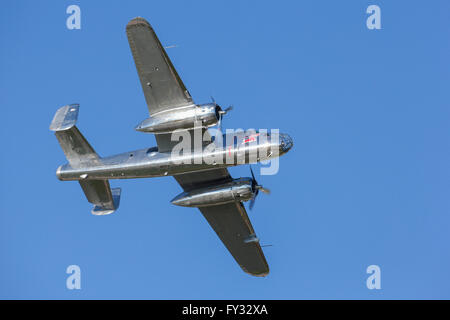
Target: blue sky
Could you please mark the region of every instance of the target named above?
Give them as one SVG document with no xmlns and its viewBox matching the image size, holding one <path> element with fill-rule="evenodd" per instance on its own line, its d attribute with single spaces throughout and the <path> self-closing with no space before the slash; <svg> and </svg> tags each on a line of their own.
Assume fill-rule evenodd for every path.
<svg viewBox="0 0 450 320">
<path fill-rule="evenodd" d="M 448 1 L 128 1 L 71 1 L 4 1 L 0 13 L 0 100 L 2 107 L 1 135 L 2 141 L 0 207 L 0 298 L 61 299 L 373 299 L 450 298 L 449 136 L 450 120 L 449 98 L 450 6 Z M 155 145 L 154 136 L 133 131 L 134 126 L 149 115 L 125 34 L 126 23 L 137 15 L 149 20 L 164 45 L 178 45 L 167 52 L 196 102 L 208 102 L 212 94 L 222 106 L 233 104 L 235 108 L 225 119 L 224 128 L 277 128 L 294 138 L 294 148 L 280 159 L 279 174 L 259 177 L 259 182 L 272 189 L 271 196 L 260 195 L 250 217 L 262 244 L 273 244 L 264 250 L 272 272 L 265 278 L 254 278 L 242 272 L 197 209 L 172 206 L 169 201 L 182 190 L 172 178 L 112 181 L 111 186 L 123 188 L 120 209 L 110 216 L 97 217 L 90 214 L 91 207 L 77 183 L 57 181 L 54 170 L 67 160 L 48 126 L 57 108 L 68 103 L 81 103 L 78 127 L 101 156 Z M 66 290 L 66 267 L 73 264 L 81 266 L 81 290 Z M 66 8 L 73 3 L 81 7 L 81 30 L 66 29 Z M 366 267 L 375 264 L 381 267 L 381 290 L 366 289 Z M 382 30 L 368 30 L 366 9 L 371 4 L 380 5 Z M 231 168 L 233 177 L 249 176 L 248 167 Z"/>
</svg>

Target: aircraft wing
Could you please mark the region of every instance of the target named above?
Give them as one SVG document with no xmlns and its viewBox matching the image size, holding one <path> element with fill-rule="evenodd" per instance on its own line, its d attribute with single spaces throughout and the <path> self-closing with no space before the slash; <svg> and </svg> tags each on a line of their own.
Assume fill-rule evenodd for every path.
<svg viewBox="0 0 450 320">
<path fill-rule="evenodd" d="M 127 24 L 126 31 L 129 43 L 143 90 L 150 115 L 173 108 L 180 107 L 193 104 L 193 100 L 174 67 L 150 24 L 143 18 L 138 17 L 133 19 Z"/>
<path fill-rule="evenodd" d="M 145 97 L 150 115 L 151 116 L 159 112 L 194 104 L 193 100 L 178 74 L 150 24 L 143 18 L 138 17 L 133 19 L 127 24 L 126 31 L 129 43 L 135 63 Z M 156 134 L 156 139 L 158 146 L 159 152 L 169 152 L 178 141 L 174 142 L 171 141 L 171 134 Z"/>
<path fill-rule="evenodd" d="M 269 272 L 269 267 L 259 242 L 249 241 L 255 233 L 244 206 L 241 201 L 219 205 L 199 208 L 203 215 L 214 230 L 236 261 L 245 272 L 255 276 L 266 276 Z M 186 192 L 197 187 L 230 181 L 231 177 L 227 169 L 215 169 L 206 171 L 185 174 L 173 176 Z"/>
<path fill-rule="evenodd" d="M 194 104 L 192 99 L 150 24 L 143 18 L 138 17 L 129 22 L 126 29 L 129 42 L 147 104 L 150 116 L 159 112 Z M 254 236 L 254 231 L 242 202 L 199 208 L 203 215 L 243 270 L 253 275 L 264 276 L 268 274 L 269 268 L 259 243 L 247 240 Z M 179 175 L 174 177 L 186 192 L 198 187 L 232 180 L 227 169 L 214 169 L 206 171 Z M 159 152 L 169 152 L 178 141 L 171 141 L 171 134 L 156 134 L 156 138 Z M 201 134 L 209 134 L 203 129 Z"/>
</svg>

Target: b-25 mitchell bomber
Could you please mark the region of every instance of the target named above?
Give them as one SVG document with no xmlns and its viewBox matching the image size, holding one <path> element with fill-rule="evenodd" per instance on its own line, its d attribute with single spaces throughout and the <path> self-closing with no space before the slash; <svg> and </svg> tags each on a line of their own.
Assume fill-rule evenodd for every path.
<svg viewBox="0 0 450 320">
<path fill-rule="evenodd" d="M 110 188 L 109 179 L 126 179 L 167 176 L 173 176 L 183 189 L 183 193 L 175 197 L 171 202 L 176 205 L 198 208 L 237 262 L 244 271 L 255 276 L 266 276 L 269 272 L 269 268 L 244 206 L 242 202 L 250 200 L 252 206 L 259 191 L 269 192 L 257 183 L 252 171 L 252 177 L 234 179 L 230 176 L 227 167 L 273 159 L 289 151 L 293 144 L 292 139 L 286 134 L 255 133 L 250 135 L 228 137 L 224 134 L 222 139 L 213 139 L 208 130 L 212 126 L 220 125 L 222 118 L 230 109 L 222 109 L 217 103 L 195 104 L 151 26 L 145 19 L 139 17 L 131 20 L 126 29 L 129 43 L 143 90 L 150 116 L 135 127 L 136 130 L 155 134 L 157 146 L 123 153 L 107 157 L 100 157 L 90 145 L 75 125 L 78 117 L 79 105 L 74 104 L 64 106 L 57 111 L 50 126 L 50 130 L 54 131 L 68 162 L 57 169 L 57 177 L 63 181 L 78 181 L 88 201 L 94 205 L 92 213 L 96 215 L 110 214 L 119 207 L 121 188 Z M 201 139 L 197 145 L 195 138 L 189 144 L 189 152 L 178 153 L 174 152 L 179 141 L 173 135 L 180 132 L 194 138 L 199 131 Z M 215 143 L 215 148 L 207 148 L 210 143 Z M 227 160 L 218 161 L 212 159 Z"/>
</svg>

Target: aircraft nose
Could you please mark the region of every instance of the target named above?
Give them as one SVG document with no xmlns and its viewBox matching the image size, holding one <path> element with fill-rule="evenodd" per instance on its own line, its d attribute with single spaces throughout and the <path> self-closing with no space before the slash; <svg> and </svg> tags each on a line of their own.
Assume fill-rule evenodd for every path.
<svg viewBox="0 0 450 320">
<path fill-rule="evenodd" d="M 293 141 L 291 137 L 287 134 L 281 134 L 279 135 L 280 139 L 280 147 L 279 145 L 280 151 L 280 155 L 285 153 L 289 151 L 291 149 L 293 145 Z"/>
</svg>

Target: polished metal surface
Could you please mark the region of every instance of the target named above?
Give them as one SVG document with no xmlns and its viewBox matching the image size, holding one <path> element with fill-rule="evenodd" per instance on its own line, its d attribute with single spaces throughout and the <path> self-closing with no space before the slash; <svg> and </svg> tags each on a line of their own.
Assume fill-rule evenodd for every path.
<svg viewBox="0 0 450 320">
<path fill-rule="evenodd" d="M 59 108 L 55 114 L 50 126 L 50 130 L 55 132 L 60 131 L 64 131 L 69 129 L 73 127 L 76 123 L 78 118 L 79 108 L 79 104 L 72 104 Z"/>
<path fill-rule="evenodd" d="M 75 125 L 78 117 L 79 105 L 74 104 L 61 107 L 56 113 L 49 128 L 56 133 L 55 134 L 69 162 L 70 167 L 80 170 L 84 170 L 88 166 L 100 166 L 101 162 L 100 158 Z M 94 205 L 94 207 L 91 212 L 95 215 L 105 215 L 114 212 L 119 207 L 121 188 L 111 189 L 108 179 L 87 179 L 88 174 L 84 173 L 79 175 L 79 183 L 88 201 Z M 60 166 L 57 170 L 57 175 L 61 174 L 63 166 Z"/>
<path fill-rule="evenodd" d="M 177 153 L 160 153 L 154 148 L 142 149 L 123 153 L 99 159 L 95 162 L 87 162 L 83 165 L 72 166 L 71 163 L 62 166 L 57 170 L 57 175 L 60 180 L 118 179 L 142 178 L 178 175 L 191 172 L 208 170 L 216 167 L 220 167 L 224 168 L 239 165 L 253 163 L 271 159 L 277 156 L 277 152 L 267 153 L 266 150 L 279 150 L 279 155 L 286 153 L 290 148 L 286 141 L 288 136 L 284 135 L 280 141 L 272 140 L 270 134 L 265 142 L 258 140 L 254 143 L 245 143 L 246 137 L 236 137 L 236 143 L 229 145 L 220 145 L 214 144 L 215 148 L 211 150 L 206 145 L 201 151 L 176 154 Z M 225 142 L 227 137 L 223 135 Z"/>
<path fill-rule="evenodd" d="M 188 207 L 200 207 L 216 205 L 239 201 L 249 201 L 254 195 L 252 187 L 252 179 L 248 178 L 241 178 L 239 179 L 235 179 L 230 182 L 196 189 L 188 192 L 183 192 L 172 200 L 171 203 L 176 205 Z"/>
<path fill-rule="evenodd" d="M 176 130 L 184 129 L 203 128 L 207 128 L 216 125 L 218 122 L 220 117 L 219 113 L 220 111 L 220 107 L 214 104 L 205 104 L 203 105 L 194 105 L 180 108 L 173 110 L 161 112 L 150 117 L 141 122 L 135 129 L 138 131 L 157 134 L 166 133 L 171 133 Z"/>
<path fill-rule="evenodd" d="M 245 237 L 244 241 L 246 243 L 250 243 L 254 242 L 258 243 L 259 242 L 259 238 L 254 234 L 249 235 L 246 239 Z"/>
<path fill-rule="evenodd" d="M 254 276 L 266 276 L 269 272 L 269 267 L 242 201 L 254 200 L 259 191 L 269 192 L 257 183 L 252 171 L 252 178 L 232 179 L 227 169 L 228 167 L 268 160 L 281 156 L 290 150 L 293 145 L 291 137 L 286 134 L 263 134 L 258 132 L 246 135 L 220 135 L 212 137 L 208 128 L 215 125 L 221 126 L 222 116 L 232 109 L 232 106 L 224 110 L 214 102 L 201 105 L 195 104 L 151 26 L 145 19 L 138 17 L 129 22 L 126 29 L 129 42 L 149 111 L 150 117 L 139 124 L 136 130 L 155 134 L 157 146 L 122 153 L 106 157 L 100 157 L 76 127 L 79 109 L 79 105 L 70 105 L 59 108 L 49 128 L 54 132 L 69 163 L 57 167 L 56 176 L 63 181 L 73 180 L 79 182 L 87 198 L 94 206 L 92 213 L 98 215 L 110 214 L 119 208 L 121 188 L 110 188 L 109 180 L 169 176 L 173 176 L 183 189 L 183 192 L 172 200 L 173 204 L 190 207 L 197 207 L 239 265 L 246 272 Z M 188 144 L 190 148 L 175 152 L 179 140 L 174 140 L 172 134 L 180 129 L 195 138 L 199 132 L 200 140 L 190 140 Z"/>
<path fill-rule="evenodd" d="M 145 19 L 139 17 L 131 20 L 127 25 L 126 32 L 130 47 L 150 114 L 150 116 L 159 112 L 193 104 L 193 100 L 178 74 L 152 27 Z"/>
</svg>

